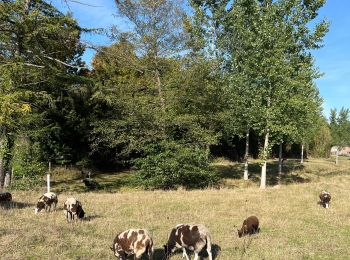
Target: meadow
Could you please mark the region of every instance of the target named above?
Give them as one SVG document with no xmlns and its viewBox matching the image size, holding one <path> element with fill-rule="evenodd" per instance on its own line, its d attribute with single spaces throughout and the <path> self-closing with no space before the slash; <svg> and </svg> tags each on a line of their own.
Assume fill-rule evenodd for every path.
<svg viewBox="0 0 350 260">
<path fill-rule="evenodd" d="M 151 232 L 155 243 L 155 259 L 163 260 L 163 248 L 171 228 L 180 223 L 201 223 L 206 225 L 211 232 L 216 259 L 349 259 L 350 251 L 350 213 L 349 198 L 350 176 L 350 159 L 344 158 L 337 167 L 332 160 L 310 159 L 301 166 L 297 161 L 286 160 L 284 172 L 280 177 L 276 173 L 277 166 L 276 161 L 270 161 L 268 175 L 269 187 L 265 190 L 259 189 L 259 170 L 257 161 L 251 164 L 251 180 L 245 182 L 241 179 L 242 165 L 224 160 L 218 160 L 213 164 L 224 178 L 220 188 L 188 191 L 181 189 L 174 191 L 144 191 L 128 186 L 128 177 L 133 172 L 125 171 L 119 174 L 103 173 L 93 176 L 101 185 L 102 189 L 95 192 L 87 192 L 79 179 L 78 173 L 61 169 L 53 177 L 52 191 L 58 192 L 59 200 L 57 211 L 48 214 L 42 213 L 34 216 L 34 206 L 39 196 L 45 191 L 44 186 L 41 190 L 29 191 L 12 191 L 13 202 L 2 206 L 0 210 L 0 259 L 115 259 L 110 247 L 117 232 L 133 227 L 146 228 Z M 75 223 L 67 223 L 62 208 L 64 200 L 72 195 L 81 201 L 87 214 L 86 219 Z M 251 237 L 238 238 L 235 227 L 240 227 L 244 219 L 250 215 L 257 215 L 260 221 L 261 233 Z M 331 191 L 332 197 L 330 209 L 325 209 L 318 205 L 318 194 L 323 190 Z M 174 255 L 171 259 L 181 259 L 182 253 Z"/>
</svg>

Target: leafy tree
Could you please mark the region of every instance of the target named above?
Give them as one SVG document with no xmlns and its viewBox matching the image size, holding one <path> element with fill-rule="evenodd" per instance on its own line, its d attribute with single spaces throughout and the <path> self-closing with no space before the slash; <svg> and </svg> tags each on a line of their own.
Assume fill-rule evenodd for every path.
<svg viewBox="0 0 350 260">
<path fill-rule="evenodd" d="M 316 121 L 313 128 L 311 129 L 309 145 L 309 151 L 312 157 L 320 157 L 325 158 L 329 157 L 332 144 L 332 137 L 330 127 L 327 121 L 324 117 L 319 117 L 318 121 Z"/>
<path fill-rule="evenodd" d="M 338 113 L 336 109 L 331 109 L 330 118 L 330 126 L 333 144 L 337 146 L 336 159 L 336 163 L 338 166 L 338 160 L 339 150 L 343 147 L 350 144 L 350 117 L 350 109 L 346 108 L 342 107 Z"/>
<path fill-rule="evenodd" d="M 57 158 L 59 153 L 67 153 L 62 148 L 71 146 L 70 142 L 75 138 L 68 140 L 61 139 L 63 132 L 68 135 L 70 131 L 62 131 L 62 125 L 73 118 L 73 112 L 70 94 L 74 92 L 82 83 L 80 75 L 83 64 L 80 59 L 84 47 L 79 43 L 81 29 L 70 14 L 64 15 L 49 3 L 41 0 L 10 0 L 0 2 L 0 76 L 0 84 L 1 90 L 0 99 L 6 101 L 1 103 L 1 114 L 6 123 L 0 125 L 2 136 L 2 143 L 7 143 L 6 153 L 8 164 L 11 160 L 15 136 L 22 132 L 31 132 L 30 141 L 37 140 L 42 144 L 42 159 L 48 159 Z M 19 115 L 27 114 L 25 119 Z M 53 148 L 50 152 L 45 146 Z M 69 113 L 65 108 L 70 106 Z M 60 137 L 54 140 L 55 136 Z"/>
<path fill-rule="evenodd" d="M 313 67 L 312 58 L 308 51 L 311 48 L 316 48 L 327 30 L 327 23 L 322 21 L 312 30 L 307 29 L 308 23 L 316 17 L 317 11 L 322 5 L 320 1 L 307 2 L 297 1 L 257 1 L 241 0 L 234 3 L 232 14 L 226 21 L 229 65 L 231 61 L 236 91 L 244 104 L 248 103 L 248 109 L 243 107 L 246 116 L 244 124 L 255 126 L 264 137 L 264 145 L 261 152 L 261 157 L 263 161 L 261 181 L 261 189 L 266 187 L 266 162 L 270 147 L 275 142 L 281 142 L 285 135 L 295 140 L 294 133 L 298 133 L 300 122 L 305 126 L 309 114 L 316 114 L 319 104 L 317 91 L 311 80 L 317 76 Z M 243 89 L 243 95 L 240 95 L 240 90 Z M 311 108 L 303 108 L 309 104 Z"/>
</svg>

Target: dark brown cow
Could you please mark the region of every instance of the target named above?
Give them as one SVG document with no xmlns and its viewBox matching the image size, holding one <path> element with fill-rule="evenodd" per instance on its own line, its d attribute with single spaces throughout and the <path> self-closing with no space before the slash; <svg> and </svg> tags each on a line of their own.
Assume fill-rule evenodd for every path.
<svg viewBox="0 0 350 260">
<path fill-rule="evenodd" d="M 331 195 L 330 193 L 326 191 L 322 191 L 319 196 L 320 200 L 320 204 L 325 208 L 329 208 L 330 201 L 331 199 Z"/>
<path fill-rule="evenodd" d="M 198 260 L 198 254 L 205 246 L 209 256 L 209 260 L 212 260 L 211 245 L 211 237 L 208 230 L 204 225 L 198 224 L 180 224 L 173 228 L 169 237 L 168 241 L 166 245 L 164 245 L 166 258 L 169 259 L 172 253 L 178 248 L 182 248 L 183 252 L 182 258 L 186 257 L 187 260 L 189 260 L 186 250 L 187 249 L 194 251 L 195 255 L 194 260 Z"/>
<path fill-rule="evenodd" d="M 13 200 L 12 199 L 12 197 L 11 193 L 7 192 L 2 192 L 4 193 L 0 193 L 0 202 L 9 201 Z"/>
<path fill-rule="evenodd" d="M 120 260 L 125 260 L 128 255 L 134 254 L 134 259 L 136 260 L 140 259 L 144 253 L 147 253 L 149 260 L 153 259 L 153 253 L 154 251 L 152 238 L 147 230 L 143 229 L 129 229 L 118 234 L 115 238 L 113 243 L 113 247 L 111 249 L 116 257 Z"/>
<path fill-rule="evenodd" d="M 241 230 L 238 230 L 238 236 L 241 237 L 246 235 L 250 235 L 258 233 L 260 231 L 259 226 L 259 221 L 257 217 L 255 216 L 251 216 L 244 220 Z"/>
<path fill-rule="evenodd" d="M 68 222 L 75 219 L 76 216 L 79 220 L 80 219 L 84 218 L 85 213 L 80 202 L 74 198 L 69 198 L 65 201 L 64 206 L 64 212 Z"/>
<path fill-rule="evenodd" d="M 48 210 L 50 213 L 51 209 L 51 205 L 54 204 L 55 209 L 58 202 L 58 199 L 56 194 L 52 192 L 49 192 L 44 194 L 38 199 L 37 205 L 35 209 L 35 215 L 43 209 L 45 209 L 46 213 Z"/>
</svg>

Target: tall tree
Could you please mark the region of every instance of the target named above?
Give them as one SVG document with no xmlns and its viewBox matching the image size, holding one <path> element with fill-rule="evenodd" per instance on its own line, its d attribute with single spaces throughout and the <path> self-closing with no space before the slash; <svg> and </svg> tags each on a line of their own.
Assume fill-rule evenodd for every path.
<svg viewBox="0 0 350 260">
<path fill-rule="evenodd" d="M 240 84 L 245 91 L 243 100 L 251 99 L 255 107 L 253 110 L 245 109 L 247 115 L 251 111 L 257 112 L 257 117 L 250 115 L 257 128 L 264 137 L 264 144 L 260 154 L 263 161 L 261 177 L 261 188 L 266 188 L 266 168 L 269 149 L 274 142 L 280 143 L 284 135 L 296 138 L 293 133 L 299 130 L 298 123 L 307 121 L 309 114 L 317 114 L 319 103 L 318 93 L 312 81 L 318 75 L 313 68 L 312 56 L 308 53 L 310 49 L 317 48 L 328 28 L 326 22 L 322 21 L 316 25 L 314 30 L 308 29 L 308 25 L 317 15 L 318 9 L 322 6 L 324 1 L 258 1 L 243 0 L 235 1 L 232 10 L 232 15 L 226 20 L 228 35 L 227 42 L 229 47 L 227 52 L 232 64 L 233 74 L 237 81 L 234 86 L 238 91 Z M 308 108 L 307 104 L 311 104 L 312 109 Z M 231 37 L 235 40 L 230 44 Z"/>
<path fill-rule="evenodd" d="M 330 126 L 333 144 L 334 145 L 336 146 L 336 163 L 338 166 L 338 162 L 339 152 L 342 148 L 343 147 L 350 144 L 350 109 L 346 108 L 342 107 L 338 113 L 336 109 L 331 109 L 330 118 Z"/>
<path fill-rule="evenodd" d="M 42 0 L 10 0 L 0 2 L 0 74 L 1 97 L 10 101 L 2 103 L 2 111 L 17 107 L 16 111 L 25 110 L 32 120 L 20 121 L 16 117 L 16 113 L 3 115 L 14 119 L 7 121 L 7 126 L 1 125 L 3 143 L 11 144 L 10 139 L 20 131 L 32 134 L 30 138 L 41 139 L 43 146 L 51 143 L 44 136 L 44 129 L 57 133 L 60 124 L 54 115 L 60 114 L 67 116 L 63 108 L 67 102 L 65 98 L 72 89 L 76 89 L 81 82 L 78 78 L 79 71 L 83 65 L 80 60 L 84 47 L 79 43 L 81 29 L 70 15 L 64 15 L 50 4 Z M 6 154 L 11 154 L 11 146 Z M 8 130 L 10 122 L 12 130 Z"/>
</svg>

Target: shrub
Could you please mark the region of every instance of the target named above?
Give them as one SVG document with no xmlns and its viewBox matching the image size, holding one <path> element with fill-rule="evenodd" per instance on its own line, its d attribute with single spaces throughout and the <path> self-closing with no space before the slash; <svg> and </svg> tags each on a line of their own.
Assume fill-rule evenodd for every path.
<svg viewBox="0 0 350 260">
<path fill-rule="evenodd" d="M 189 146 L 172 142 L 163 142 L 157 145 L 150 145 L 146 150 L 146 156 L 142 158 L 137 159 L 135 164 L 139 169 L 137 177 L 140 184 L 144 186 L 148 189 L 174 189 L 181 185 L 187 189 L 204 188 L 218 183 L 219 177 L 209 165 L 207 154 L 204 150 Z"/>
<path fill-rule="evenodd" d="M 46 171 L 46 167 L 44 163 L 40 162 L 39 157 L 39 145 L 30 142 L 25 138 L 16 140 L 14 150 L 14 155 L 12 159 L 12 163 L 14 170 L 14 174 L 12 182 L 11 187 L 15 189 L 23 189 L 21 190 L 30 189 L 42 185 L 43 181 L 43 177 Z"/>
</svg>

